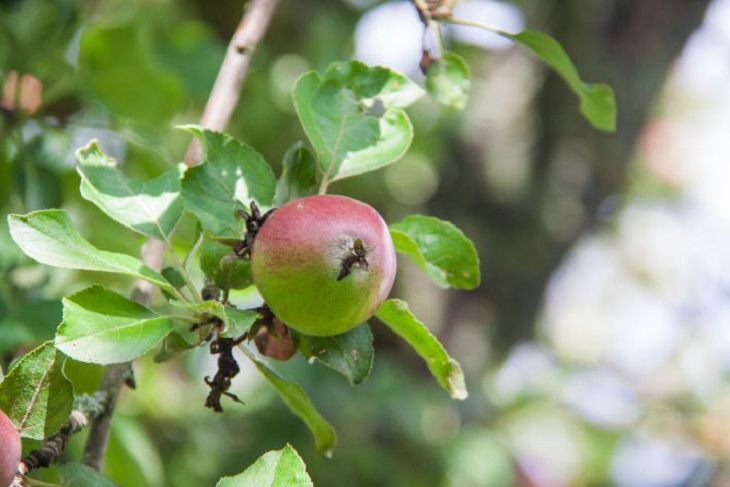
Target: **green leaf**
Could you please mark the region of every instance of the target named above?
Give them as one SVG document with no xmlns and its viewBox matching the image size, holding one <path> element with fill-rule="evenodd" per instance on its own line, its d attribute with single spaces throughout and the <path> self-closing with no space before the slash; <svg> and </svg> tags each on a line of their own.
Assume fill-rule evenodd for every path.
<svg viewBox="0 0 730 487">
<path fill-rule="evenodd" d="M 214 316 L 224 322 L 226 326 L 223 332 L 223 336 L 237 337 L 245 333 L 260 316 L 258 312 L 254 310 L 242 310 L 229 305 L 225 305 L 217 301 L 207 301 L 193 304 L 175 301 L 174 304 L 198 314 L 206 314 Z"/>
<path fill-rule="evenodd" d="M 419 320 L 411 313 L 406 302 L 396 299 L 387 299 L 374 314 L 404 340 L 425 360 L 431 372 L 441 386 L 448 391 L 452 398 L 462 400 L 469 396 L 465 385 L 463 373 L 459 363 L 452 359 L 441 344 Z"/>
<path fill-rule="evenodd" d="M 226 312 L 228 317 L 227 326 L 223 334 L 224 336 L 236 338 L 241 336 L 249 330 L 256 320 L 260 318 L 260 314 L 253 310 L 243 310 L 230 307 L 226 307 Z"/>
<path fill-rule="evenodd" d="M 330 63 L 326 71 L 324 77 L 350 89 L 354 94 L 368 106 L 376 100 L 380 101 L 385 108 L 406 108 L 422 97 L 424 93 L 423 89 L 404 75 L 393 70 L 379 66 L 370 66 L 358 61 L 342 61 Z"/>
<path fill-rule="evenodd" d="M 251 285 L 253 281 L 251 270 L 251 263 L 250 259 L 241 258 L 235 255 L 231 247 L 224 245 L 213 240 L 206 239 L 202 247 L 199 260 L 201 268 L 206 277 L 221 289 L 242 289 Z"/>
<path fill-rule="evenodd" d="M 193 312 L 197 315 L 212 315 L 224 321 L 227 319 L 227 316 L 224 305 L 218 301 L 211 300 L 198 303 L 191 303 L 179 301 L 171 302 L 175 305 Z"/>
<path fill-rule="evenodd" d="M 354 93 L 332 81 L 322 79 L 314 71 L 301 77 L 293 91 L 295 103 L 302 124 L 319 158 L 320 168 L 326 180 L 330 181 L 335 179 L 341 166 L 348 155 L 377 144 L 380 135 L 378 118 L 367 114 L 358 101 Z M 310 95 L 310 85 L 315 86 Z M 309 111 L 312 116 L 305 116 Z"/>
<path fill-rule="evenodd" d="M 206 232 L 218 236 L 240 238 L 244 231 L 244 222 L 237 214 L 238 209 L 248 209 L 249 201 L 254 200 L 263 209 L 271 207 L 275 190 L 276 180 L 272 170 L 261 155 L 249 146 L 228 135 L 208 130 L 193 125 L 181 126 L 197 137 L 201 144 L 205 154 L 203 163 L 187 170 L 182 185 L 182 192 L 185 208 L 197 216 Z"/>
<path fill-rule="evenodd" d="M 182 164 L 156 178 L 146 181 L 128 179 L 118 168 L 116 161 L 102 152 L 95 141 L 91 141 L 87 146 L 78 150 L 76 155 L 78 163 L 77 170 L 81 177 L 81 195 L 96 205 L 110 217 L 130 229 L 149 237 L 166 240 L 182 214 L 183 206 L 180 196 L 180 182 L 186 167 Z"/>
<path fill-rule="evenodd" d="M 403 155 L 411 143 L 413 132 L 409 119 L 402 109 L 412 103 L 422 95 L 423 91 L 405 76 L 382 67 L 369 67 L 357 61 L 332 63 L 322 78 L 314 71 L 306 73 L 299 78 L 293 91 L 294 104 L 301 123 L 319 159 L 319 169 L 325 184 L 341 179 L 377 169 L 393 162 Z"/>
<path fill-rule="evenodd" d="M 187 284 L 184 277 L 180 271 L 176 267 L 169 266 L 162 269 L 161 274 L 173 287 L 179 291 L 186 287 Z M 167 291 L 163 291 L 163 294 L 168 301 L 170 300 L 177 299 L 177 296 Z M 195 290 L 192 292 L 196 292 Z"/>
<path fill-rule="evenodd" d="M 372 333 L 368 324 L 363 324 L 343 334 L 330 337 L 317 337 L 301 334 L 298 343 L 298 348 L 304 357 L 311 361 L 316 360 L 340 373 L 347 378 L 351 385 L 356 385 L 363 382 L 369 375 L 372 369 L 374 355 Z"/>
<path fill-rule="evenodd" d="M 49 341 L 30 352 L 17 361 L 0 384 L 0 409 L 6 413 L 23 437 L 40 440 L 55 434 L 67 421 L 73 406 L 74 396 L 72 386 L 62 372 L 64 359 L 54 348 L 53 343 Z"/>
<path fill-rule="evenodd" d="M 458 110 L 463 110 L 466 105 L 471 87 L 471 74 L 469 66 L 461 56 L 451 52 L 445 52 L 443 57 L 432 64 L 428 69 L 426 79 L 426 88 L 429 94 L 440 104 L 451 107 Z"/>
<path fill-rule="evenodd" d="M 90 467 L 80 463 L 64 463 L 60 468 L 61 485 L 64 487 L 115 487 L 115 484 L 109 479 Z"/>
<path fill-rule="evenodd" d="M 128 255 L 99 250 L 82 238 L 75 228 L 67 212 L 63 210 L 51 209 L 33 212 L 26 215 L 8 215 L 8 222 L 12 238 L 21 249 L 30 257 L 43 264 L 64 268 L 108 272 L 123 274 L 146 280 L 172 293 L 173 288 L 160 274 L 143 264 L 140 260 Z"/>
<path fill-rule="evenodd" d="M 174 288 L 179 290 L 185 287 L 186 283 L 184 277 L 180 271 L 176 267 L 169 266 L 162 269 L 161 274 Z"/>
<path fill-rule="evenodd" d="M 284 157 L 282 174 L 278 180 L 274 202 L 276 206 L 280 206 L 292 200 L 301 198 L 316 193 L 318 189 L 317 170 L 317 162 L 315 157 L 309 149 L 305 147 L 302 142 L 298 142 L 289 149 Z"/>
<path fill-rule="evenodd" d="M 218 482 L 217 487 L 312 487 L 313 483 L 307 473 L 305 464 L 294 448 L 287 444 L 283 449 L 268 452 L 262 456 L 242 473 L 231 477 L 224 477 Z"/>
<path fill-rule="evenodd" d="M 516 34 L 511 34 L 501 31 L 497 33 L 516 42 L 530 50 L 546 64 L 552 68 L 561 76 L 580 99 L 580 109 L 585 118 L 597 129 L 608 132 L 614 132 L 616 128 L 616 107 L 614 94 L 612 88 L 605 84 L 590 84 L 582 81 L 576 68 L 560 43 L 545 33 L 529 30 Z"/>
<path fill-rule="evenodd" d="M 273 387 L 292 412 L 303 420 L 313 435 L 318 451 L 327 457 L 331 457 L 336 443 L 336 435 L 332 425 L 323 418 L 299 384 L 286 380 L 280 376 L 263 362 L 257 359 L 244 348 L 243 349 L 262 375 Z"/>
<path fill-rule="evenodd" d="M 59 326 L 55 340 L 56 347 L 67 355 L 82 362 L 109 364 L 127 362 L 143 355 L 172 331 L 173 323 L 170 318 L 158 315 L 141 305 L 96 284 L 63 299 L 64 310 L 62 322 Z"/>
<path fill-rule="evenodd" d="M 438 286 L 445 288 L 475 289 L 479 284 L 480 278 L 479 259 L 473 243 L 456 227 L 451 223 L 434 217 L 419 215 L 412 215 L 407 217 L 401 222 L 389 225 L 394 245 L 397 251 L 407 254 Z"/>
<path fill-rule="evenodd" d="M 379 120 L 378 128 L 379 132 L 379 137 L 376 142 L 353 152 L 345 154 L 333 179 L 334 181 L 376 170 L 395 162 L 405 154 L 411 143 L 413 136 L 413 129 L 410 121 L 405 111 L 398 109 L 388 109 Z"/>
<path fill-rule="evenodd" d="M 160 363 L 167 361 L 178 356 L 183 353 L 196 348 L 196 345 L 187 341 L 182 335 L 176 332 L 173 332 L 163 339 L 162 344 L 159 350 L 155 355 L 153 359 L 155 362 Z"/>
</svg>

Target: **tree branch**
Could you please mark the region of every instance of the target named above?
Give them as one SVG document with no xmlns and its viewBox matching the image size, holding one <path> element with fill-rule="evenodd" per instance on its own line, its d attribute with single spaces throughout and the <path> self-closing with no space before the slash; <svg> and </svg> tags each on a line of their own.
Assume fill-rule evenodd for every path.
<svg viewBox="0 0 730 487">
<path fill-rule="evenodd" d="M 84 463 L 95 469 L 100 471 L 102 469 L 109 437 L 111 425 L 111 421 L 114 411 L 117 399 L 124 382 L 124 376 L 131 365 L 130 363 L 114 364 L 108 368 L 104 376 L 99 390 L 107 394 L 107 402 L 103 413 L 91 421 L 91 428 L 86 444 L 84 454 Z"/>
<path fill-rule="evenodd" d="M 111 422 L 118 396 L 132 363 L 122 363 L 110 366 L 105 373 L 99 391 L 106 395 L 106 406 L 103 413 L 92 419 L 89 436 L 86 443 L 84 454 L 84 463 L 98 471 L 102 469 L 110 432 Z M 145 264 L 154 269 L 159 271 L 162 267 L 164 260 L 165 245 L 163 241 L 155 239 L 149 239 L 142 248 L 142 259 Z M 133 293 L 133 299 L 143 305 L 149 305 L 155 286 L 146 281 L 136 281 Z"/>
<path fill-rule="evenodd" d="M 226 54 L 200 120 L 200 125 L 209 129 L 220 131 L 226 127 L 239 100 L 240 92 L 255 50 L 267 30 L 276 7 L 279 0 L 252 0 L 249 5 L 228 46 Z M 184 162 L 190 167 L 200 161 L 201 153 L 199 141 L 194 140 L 188 149 Z"/>
<path fill-rule="evenodd" d="M 245 79 L 254 52 L 267 30 L 276 7 L 279 0 L 251 0 L 230 42 L 225 56 L 200 121 L 201 126 L 215 130 L 223 130 L 228 123 L 238 102 L 241 88 Z M 91 423 L 90 435 L 85 448 L 84 463 L 98 471 L 102 469 L 115 404 L 130 364 L 117 364 L 107 370 L 100 389 L 108 394 L 107 410 Z M 165 244 L 159 240 L 149 239 L 141 253 L 143 262 L 154 269 L 159 270 L 164 263 Z M 148 304 L 151 299 L 154 286 L 146 282 L 137 282 L 135 286 L 134 299 L 143 304 Z M 185 159 L 185 165 L 192 166 L 199 162 L 201 155 L 200 145 L 194 140 L 189 146 Z"/>
<path fill-rule="evenodd" d="M 29 453 L 21 462 L 18 468 L 12 487 L 22 487 L 24 478 L 31 470 L 48 467 L 59 460 L 70 437 L 84 428 L 94 419 L 101 415 L 106 409 L 108 402 L 108 396 L 102 392 L 98 392 L 92 396 L 84 395 L 77 397 L 74 407 L 68 421 L 57 434 L 47 439 L 40 448 Z"/>
</svg>

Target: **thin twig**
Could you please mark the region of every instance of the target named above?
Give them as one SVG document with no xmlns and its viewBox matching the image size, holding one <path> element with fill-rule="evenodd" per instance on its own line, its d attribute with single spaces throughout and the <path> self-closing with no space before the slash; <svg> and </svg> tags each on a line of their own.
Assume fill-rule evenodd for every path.
<svg viewBox="0 0 730 487">
<path fill-rule="evenodd" d="M 471 20 L 467 19 L 463 19 L 455 17 L 448 17 L 443 21 L 453 24 L 472 27 L 482 29 L 491 32 L 495 33 L 502 36 L 509 37 L 514 35 L 507 32 L 495 26 L 485 23 Z"/>
<path fill-rule="evenodd" d="M 58 462 L 70 437 L 84 428 L 95 418 L 102 414 L 107 406 L 108 396 L 104 393 L 98 392 L 92 396 L 83 395 L 76 398 L 74 408 L 67 423 L 54 435 L 44 441 L 40 448 L 29 453 L 20 463 L 16 476 L 12 485 L 18 487 L 29 483 L 26 477 L 30 471 L 39 468 L 44 468 Z"/>
<path fill-rule="evenodd" d="M 431 32 L 433 36 L 436 49 L 436 58 L 440 59 L 443 57 L 445 50 L 443 38 L 441 32 L 441 28 L 439 22 L 431 19 L 428 23 L 428 27 Z"/>
<path fill-rule="evenodd" d="M 425 0 L 410 0 L 415 8 L 421 21 L 424 26 L 423 41 L 422 41 L 424 53 L 430 53 L 431 49 L 428 49 L 426 45 L 429 31 L 432 34 L 435 47 L 434 59 L 438 59 L 442 57 L 445 51 L 443 39 L 440 26 L 438 20 L 450 16 L 450 7 L 446 7 L 446 14 L 440 12 L 441 7 L 441 3 L 430 3 Z"/>
<path fill-rule="evenodd" d="M 241 88 L 247 74 L 250 63 L 256 48 L 262 39 L 269 25 L 277 4 L 279 0 L 252 0 L 249 5 L 230 42 L 224 59 L 200 121 L 200 125 L 208 129 L 221 131 L 226 127 L 239 100 Z M 201 154 L 200 144 L 194 140 L 188 149 L 184 162 L 189 166 L 196 164 L 200 160 Z"/>
<path fill-rule="evenodd" d="M 246 76 L 254 51 L 266 32 L 279 0 L 251 0 L 230 43 L 200 121 L 201 126 L 215 130 L 223 130 L 227 125 L 234 110 L 238 103 L 240 90 Z M 91 467 L 99 471 L 103 468 L 104 456 L 109 437 L 113 410 L 129 364 L 119 364 L 109 368 L 106 373 L 100 390 L 109 393 L 108 410 L 98 418 L 92 421 L 89 438 L 86 444 L 84 462 Z M 165 247 L 164 243 L 150 238 L 143 249 L 142 259 L 148 266 L 158 270 L 163 266 Z M 144 304 L 150 302 L 154 286 L 146 282 L 138 282 L 135 287 L 134 299 Z M 201 157 L 200 147 L 194 141 L 188 149 L 185 159 L 186 165 L 192 166 L 198 163 Z"/>
<path fill-rule="evenodd" d="M 90 433 L 86 443 L 84 455 L 84 463 L 93 468 L 99 471 L 102 469 L 110 432 L 112 418 L 119 393 L 124 383 L 124 378 L 131 364 L 130 363 L 114 364 L 108 368 L 104 376 L 99 390 L 108 393 L 108 398 L 107 405 L 103 413 L 92 421 Z"/>
</svg>

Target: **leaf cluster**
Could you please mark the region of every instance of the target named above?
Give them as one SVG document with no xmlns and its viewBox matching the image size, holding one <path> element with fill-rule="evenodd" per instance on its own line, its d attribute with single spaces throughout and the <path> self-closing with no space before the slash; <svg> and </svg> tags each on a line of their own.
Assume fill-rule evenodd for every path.
<svg viewBox="0 0 730 487">
<path fill-rule="evenodd" d="M 179 163 L 154 179 L 140 180 L 126 177 L 115 160 L 105 154 L 94 140 L 77 152 L 77 169 L 81 179 L 80 194 L 116 222 L 144 237 L 162 240 L 168 247 L 166 266 L 159 273 L 134 256 L 99 249 L 82 237 L 67 209 L 49 209 L 7 217 L 11 237 L 23 252 L 43 265 L 125 275 L 146 281 L 160 289 L 165 300 L 151 308 L 100 285 L 93 285 L 63 298 L 63 319 L 52 342 L 46 342 L 16 362 L 4 377 L 0 374 L 0 404 L 25 438 L 42 439 L 58 431 L 68 418 L 75 396 L 64 371 L 65 358 L 99 365 L 129 362 L 157 348 L 156 361 L 168 360 L 208 342 L 213 334 L 229 339 L 254 336 L 262 320 L 259 307 L 237 306 L 230 300 L 230 291 L 254 286 L 249 262 L 231 250 L 246 236 L 245 221 L 239 216 L 254 204 L 265 211 L 301 197 L 326 192 L 331 183 L 385 167 L 403 157 L 413 140 L 413 128 L 405 109 L 428 92 L 436 102 L 461 110 L 467 105 L 471 82 L 469 65 L 455 53 L 445 51 L 427 67 L 425 90 L 400 73 L 381 67 L 371 67 L 355 61 L 333 63 L 322 73 L 308 71 L 298 79 L 292 93 L 294 106 L 309 143 L 297 142 L 284 154 L 281 174 L 277 179 L 271 166 L 257 150 L 232 136 L 191 125 L 181 126 L 199 141 L 205 157 L 195 168 Z M 396 250 L 412 260 L 438 287 L 474 290 L 480 283 L 479 259 L 473 243 L 453 224 L 430 216 L 411 215 L 389 226 Z M 524 46 L 559 74 L 580 99 L 581 112 L 597 129 L 610 131 L 615 129 L 615 102 L 609 86 L 585 84 L 560 44 L 545 34 L 532 31 L 510 34 L 484 26 L 465 24 L 492 30 Z M 388 299 L 374 315 L 422 356 L 434 378 L 455 400 L 468 397 L 461 367 L 401 299 Z M 296 348 L 309 362 L 317 362 L 343 375 L 353 387 L 368 379 L 374 360 L 373 335 L 367 322 L 344 334 L 330 337 L 315 337 L 292 333 Z M 281 376 L 247 345 L 241 349 L 289 408 L 309 427 L 319 452 L 329 457 L 336 446 L 336 434 L 300 385 Z M 284 449 L 267 453 L 239 476 L 222 478 L 218 485 L 312 485 L 300 457 L 288 444 Z M 176 226 L 186 212 L 198 220 L 198 237 L 183 260 L 172 247 Z M 104 479 L 80 465 L 67 464 L 60 474 L 71 481 L 103 483 Z M 189 267 L 197 260 L 206 282 L 196 284 Z M 126 37 L 124 30 L 96 33 L 118 43 Z M 106 84 L 96 86 L 102 97 Z M 84 60 L 94 54 L 86 48 Z"/>
<path fill-rule="evenodd" d="M 229 300 L 229 291 L 252 286 L 250 263 L 233 252 L 231 246 L 245 237 L 245 223 L 239 214 L 253 203 L 264 211 L 302 196 L 325 191 L 331 182 L 381 168 L 396 161 L 407 149 L 414 134 L 404 109 L 424 94 L 421 88 L 401 74 L 381 67 L 372 68 L 358 62 L 335 62 L 324 74 L 304 73 L 293 90 L 294 104 L 312 149 L 298 141 L 284 156 L 282 175 L 277 179 L 269 165 L 255 149 L 231 136 L 190 125 L 181 127 L 198 139 L 204 151 L 202 163 L 190 169 L 179 163 L 155 179 L 139 180 L 125 176 L 116 161 L 104 153 L 94 140 L 77 152 L 77 170 L 81 178 L 80 193 L 113 220 L 146 237 L 162 240 L 168 247 L 166 267 L 160 273 L 130 255 L 102 250 L 89 243 L 76 228 L 69 212 L 60 208 L 8 216 L 10 235 L 24 253 L 39 262 L 57 267 L 128 275 L 159 287 L 166 300 L 154 307 L 145 306 L 100 285 L 94 285 L 63 298 L 63 318 L 53 340 L 20 360 L 0 385 L 0 404 L 27 437 L 42 438 L 58 429 L 69 412 L 74 396 L 63 374 L 64 356 L 86 363 L 109 364 L 129 362 L 157 348 L 156 361 L 168 360 L 206 343 L 213 334 L 230 338 L 252 335 L 262 318 L 257 308 L 239 308 Z M 438 286 L 471 289 L 479 285 L 479 266 L 475 248 L 462 232 L 446 221 L 414 214 L 390 227 L 397 250 L 412 259 Z M 317 362 L 342 374 L 353 386 L 367 380 L 374 359 L 373 336 L 367 322 L 347 333 L 329 338 L 293 334 L 298 351 L 311 362 Z M 402 301 L 389 299 L 376 316 L 408 342 L 424 358 L 435 378 L 456 399 L 467 397 L 460 368 Z M 320 452 L 330 455 L 336 443 L 333 427 L 322 417 L 301 386 L 280 376 L 255 352 L 245 346 L 241 348 L 290 409 L 308 425 Z M 177 224 L 186 211 L 199 221 L 199 237 L 184 260 L 170 249 Z M 208 297 L 191 276 L 190 262 L 197 259 L 212 294 Z"/>
</svg>

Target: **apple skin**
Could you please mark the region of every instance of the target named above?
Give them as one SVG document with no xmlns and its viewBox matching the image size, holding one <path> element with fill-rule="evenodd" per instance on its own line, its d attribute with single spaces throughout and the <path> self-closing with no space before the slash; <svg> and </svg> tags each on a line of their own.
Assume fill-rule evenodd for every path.
<svg viewBox="0 0 730 487">
<path fill-rule="evenodd" d="M 255 237 L 252 254 L 253 282 L 276 317 L 299 332 L 316 336 L 331 336 L 343 333 L 367 320 L 387 297 L 392 287 L 396 269 L 395 252 L 387 225 L 377 211 L 368 205 L 348 197 L 332 195 L 315 195 L 292 201 L 278 209 L 268 218 Z M 344 260 L 353 254 L 355 243 L 359 238 L 366 252 L 367 268 L 358 264 L 352 266 L 349 274 L 339 280 Z"/>
<path fill-rule="evenodd" d="M 14 478 L 21 459 L 21 440 L 18 432 L 13 424 L 3 411 L 0 410 L 0 487 L 6 487 L 10 486 Z"/>
</svg>

